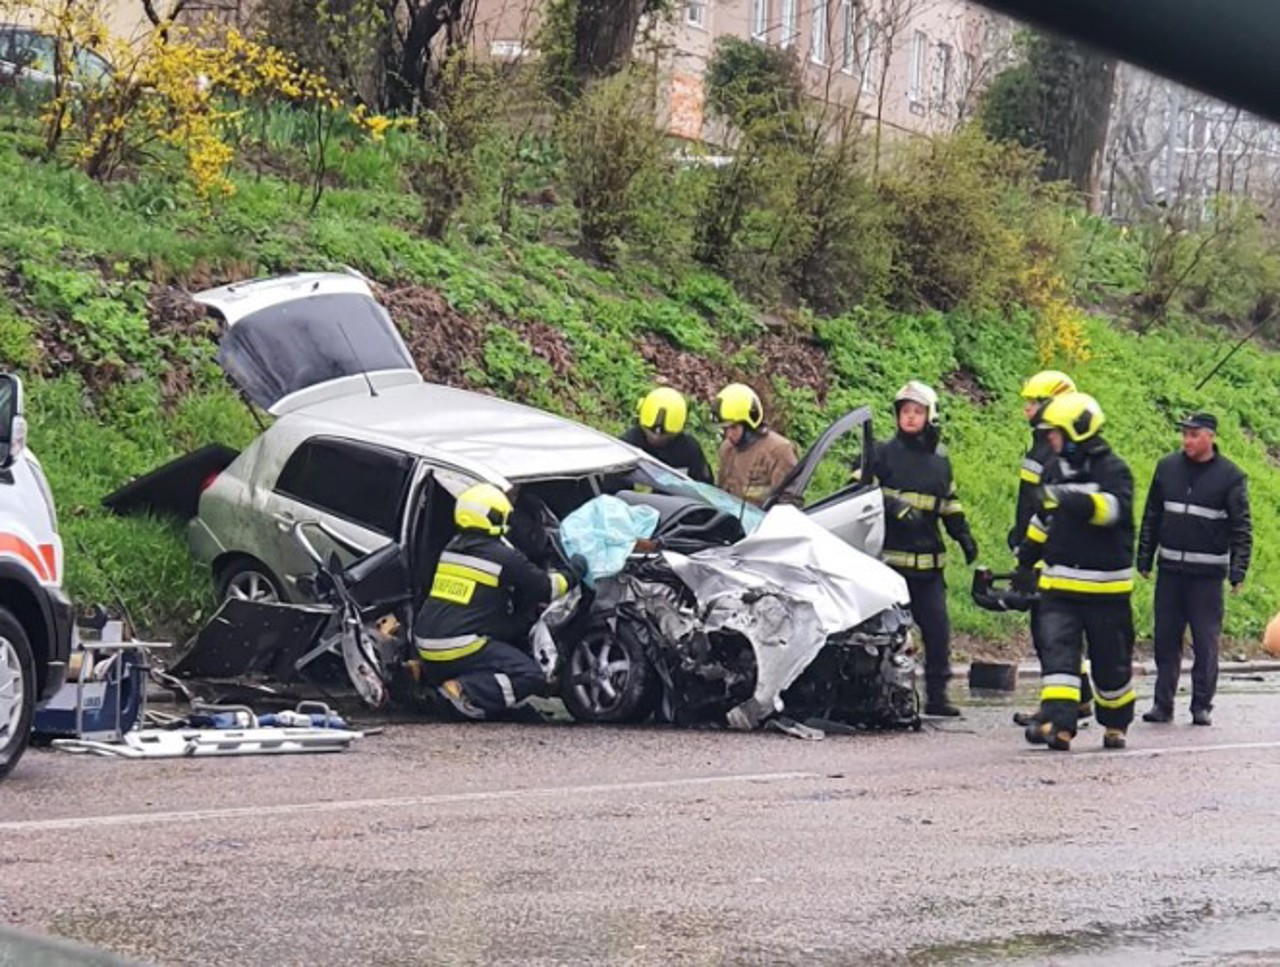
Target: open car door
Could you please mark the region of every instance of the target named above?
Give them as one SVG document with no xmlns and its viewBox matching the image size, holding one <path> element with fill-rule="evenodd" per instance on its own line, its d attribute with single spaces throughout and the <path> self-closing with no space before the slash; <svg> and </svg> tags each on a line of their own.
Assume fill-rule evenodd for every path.
<svg viewBox="0 0 1280 967">
<path fill-rule="evenodd" d="M 848 413 L 830 426 L 799 462 L 783 483 L 765 504 L 766 510 L 782 500 L 799 498 L 807 515 L 817 523 L 855 548 L 876 557 L 884 545 L 884 512 L 883 497 L 878 486 L 869 482 L 869 463 L 874 442 L 871 408 L 864 406 Z"/>
<path fill-rule="evenodd" d="M 375 393 L 379 389 L 423 381 L 395 325 L 363 279 L 354 273 L 302 273 L 282 277 L 237 283 L 197 293 L 194 297 L 224 324 L 217 359 L 222 368 L 250 401 L 275 416 L 326 400 L 358 393 Z"/>
</svg>

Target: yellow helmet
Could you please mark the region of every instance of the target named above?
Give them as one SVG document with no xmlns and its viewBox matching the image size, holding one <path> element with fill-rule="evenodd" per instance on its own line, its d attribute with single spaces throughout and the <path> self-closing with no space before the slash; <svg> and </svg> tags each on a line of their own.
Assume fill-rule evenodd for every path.
<svg viewBox="0 0 1280 967">
<path fill-rule="evenodd" d="M 459 529 L 480 531 L 493 536 L 501 536 L 507 532 L 509 518 L 513 508 L 511 502 L 503 492 L 491 484 L 481 483 L 468 488 L 457 499 L 454 511 L 454 522 Z"/>
<path fill-rule="evenodd" d="M 687 417 L 687 404 L 683 396 L 677 391 L 668 387 L 661 387 L 653 390 L 643 399 L 639 407 L 638 422 L 643 429 L 656 433 L 677 434 L 683 430 Z"/>
<path fill-rule="evenodd" d="M 724 424 L 741 423 L 753 430 L 759 429 L 763 422 L 763 407 L 758 396 L 750 387 L 740 383 L 733 383 L 724 387 L 717 395 L 712 404 L 713 417 L 716 422 Z"/>
<path fill-rule="evenodd" d="M 1054 398 L 1045 408 L 1042 417 L 1043 422 L 1050 427 L 1061 430 L 1072 442 L 1081 443 L 1097 435 L 1105 422 L 1105 416 L 1097 400 L 1088 394 L 1072 392 Z"/>
<path fill-rule="evenodd" d="M 1076 384 L 1068 375 L 1060 371 L 1052 370 L 1045 370 L 1035 374 L 1024 383 L 1021 392 L 1022 397 L 1029 400 L 1047 400 L 1064 394 L 1077 392 Z"/>
</svg>

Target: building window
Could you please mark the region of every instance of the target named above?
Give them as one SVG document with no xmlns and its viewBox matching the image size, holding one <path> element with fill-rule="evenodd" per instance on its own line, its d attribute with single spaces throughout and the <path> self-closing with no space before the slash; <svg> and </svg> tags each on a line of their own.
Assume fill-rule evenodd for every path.
<svg viewBox="0 0 1280 967">
<path fill-rule="evenodd" d="M 908 98 L 913 105 L 922 102 L 925 65 L 927 55 L 928 41 L 926 34 L 921 31 L 917 31 L 913 34 L 910 55 L 910 65 L 908 89 Z"/>
<path fill-rule="evenodd" d="M 937 48 L 936 65 L 937 74 L 936 85 L 936 94 L 937 108 L 943 113 L 949 112 L 953 95 L 954 82 L 953 73 L 954 60 L 952 47 L 947 44 L 939 44 Z"/>
<path fill-rule="evenodd" d="M 686 21 L 689 25 L 704 29 L 706 28 L 707 12 L 707 0 L 687 0 L 686 5 Z"/>
<path fill-rule="evenodd" d="M 851 0 L 842 0 L 841 7 L 842 52 L 841 61 L 841 68 L 846 73 L 852 74 L 856 62 L 855 9 Z"/>
<path fill-rule="evenodd" d="M 797 0 L 782 0 L 782 33 L 781 46 L 790 48 L 795 42 L 798 36 L 797 9 Z"/>
<path fill-rule="evenodd" d="M 768 29 L 768 17 L 769 9 L 768 0 L 752 0 L 752 38 L 759 40 L 765 40 Z"/>
<path fill-rule="evenodd" d="M 879 28 L 875 21 L 867 18 L 863 26 L 861 41 L 862 41 L 861 62 L 862 71 L 861 86 L 864 93 L 873 93 L 878 86 L 880 56 L 879 47 L 880 41 Z"/>
<path fill-rule="evenodd" d="M 789 47 L 794 44 L 798 32 L 797 23 L 797 0 L 782 0 L 782 47 Z"/>
<path fill-rule="evenodd" d="M 812 7 L 811 42 L 810 58 L 813 63 L 821 65 L 827 62 L 828 31 L 827 10 L 825 0 L 817 0 Z"/>
</svg>

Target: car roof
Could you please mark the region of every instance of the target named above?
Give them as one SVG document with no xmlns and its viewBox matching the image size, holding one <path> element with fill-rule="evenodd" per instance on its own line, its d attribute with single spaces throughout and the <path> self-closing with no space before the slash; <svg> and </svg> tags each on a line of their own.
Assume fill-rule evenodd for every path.
<svg viewBox="0 0 1280 967">
<path fill-rule="evenodd" d="M 591 473 L 621 470 L 635 465 L 640 453 L 623 442 L 598 431 L 538 409 L 494 397 L 426 382 L 380 390 L 377 395 L 346 396 L 308 406 L 282 417 L 277 425 L 307 425 L 312 432 L 329 432 L 402 450 L 507 481 L 548 477 L 575 476 Z"/>
</svg>

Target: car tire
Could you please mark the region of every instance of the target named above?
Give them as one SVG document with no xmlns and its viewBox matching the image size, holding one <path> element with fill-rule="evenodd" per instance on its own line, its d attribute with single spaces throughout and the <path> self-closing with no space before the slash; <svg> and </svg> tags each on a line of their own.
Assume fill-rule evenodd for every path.
<svg viewBox="0 0 1280 967">
<path fill-rule="evenodd" d="M 11 612 L 0 607 L 0 779 L 4 778 L 16 765 L 29 743 L 37 696 L 37 680 L 34 656 L 25 630 Z"/>
<path fill-rule="evenodd" d="M 230 598 L 272 603 L 285 601 L 281 583 L 265 565 L 253 558 L 247 557 L 237 557 L 222 566 L 217 572 L 215 586 L 219 602 L 224 602 Z"/>
<path fill-rule="evenodd" d="M 662 683 L 643 646 L 623 623 L 616 634 L 605 620 L 591 623 L 568 653 L 561 676 L 561 697 L 571 716 L 578 721 L 617 724 L 642 722 L 652 714 L 661 698 Z"/>
</svg>

